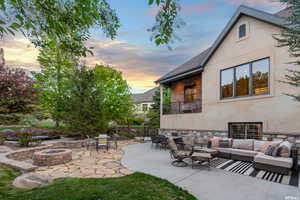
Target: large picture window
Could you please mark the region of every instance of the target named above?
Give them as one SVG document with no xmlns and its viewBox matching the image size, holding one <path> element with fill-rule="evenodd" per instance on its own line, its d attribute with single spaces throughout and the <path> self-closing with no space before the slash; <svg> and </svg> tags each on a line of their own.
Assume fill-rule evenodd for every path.
<svg viewBox="0 0 300 200">
<path fill-rule="evenodd" d="M 248 96 L 252 95 L 267 94 L 269 93 L 269 58 L 262 59 L 238 66 L 227 69 L 221 71 L 221 99 L 236 97 Z"/>
</svg>

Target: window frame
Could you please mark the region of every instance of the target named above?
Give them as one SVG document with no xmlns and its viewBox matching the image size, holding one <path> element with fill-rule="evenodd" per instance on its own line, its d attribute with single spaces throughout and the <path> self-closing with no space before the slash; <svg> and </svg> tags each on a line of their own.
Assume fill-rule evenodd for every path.
<svg viewBox="0 0 300 200">
<path fill-rule="evenodd" d="M 233 138 L 233 134 L 230 129 L 231 129 L 231 125 L 242 125 L 246 126 L 253 125 L 260 125 L 260 131 L 261 135 L 257 136 L 259 137 L 255 139 L 262 139 L 264 131 L 263 132 L 264 124 L 262 121 L 255 121 L 253 122 L 228 122 L 228 138 Z M 249 139 L 248 136 L 249 135 L 244 135 L 248 138 L 243 138 L 245 139 Z"/>
<path fill-rule="evenodd" d="M 271 70 L 270 72 L 271 58 L 269 57 L 265 57 L 260 59 L 248 62 L 235 66 L 223 69 L 221 69 L 219 75 L 220 73 L 219 85 L 220 89 L 219 94 L 220 98 L 218 99 L 222 100 L 235 99 L 248 97 L 266 95 L 270 95 L 270 82 Z M 268 59 L 268 91 L 264 93 L 256 94 L 253 93 L 253 72 L 252 67 L 254 62 L 256 62 L 267 59 Z M 249 70 L 250 74 L 249 81 L 249 93 L 248 95 L 240 96 L 236 96 L 236 68 L 240 67 L 241 66 L 249 64 Z M 229 69 L 233 69 L 233 96 L 231 97 L 222 97 L 222 72 Z"/>
<path fill-rule="evenodd" d="M 144 103 L 142 105 L 142 110 L 143 112 L 147 112 L 148 110 L 148 104 Z M 144 105 L 146 109 L 144 111 Z"/>
<path fill-rule="evenodd" d="M 247 37 L 247 24 L 245 23 L 243 23 L 239 25 L 238 28 L 238 39 L 242 39 Z M 241 28 L 243 25 L 245 29 L 244 32 L 244 36 L 240 36 L 241 31 L 240 33 L 241 29 Z"/>
</svg>

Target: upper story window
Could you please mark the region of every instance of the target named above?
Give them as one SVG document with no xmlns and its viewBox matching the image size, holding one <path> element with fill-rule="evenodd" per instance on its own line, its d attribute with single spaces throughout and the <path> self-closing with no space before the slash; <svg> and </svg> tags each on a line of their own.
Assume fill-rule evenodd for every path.
<svg viewBox="0 0 300 200">
<path fill-rule="evenodd" d="M 239 25 L 239 30 L 238 31 L 239 35 L 239 39 L 241 39 L 245 37 L 246 37 L 247 33 L 247 25 L 246 24 L 243 24 Z"/>
<path fill-rule="evenodd" d="M 192 86 L 185 86 L 184 89 L 184 102 L 191 102 L 195 101 L 197 97 L 195 96 L 197 95 L 196 86 L 194 85 L 190 85 Z"/>
<path fill-rule="evenodd" d="M 221 99 L 225 99 L 227 98 L 247 96 L 263 94 L 269 94 L 269 58 L 262 59 L 238 66 L 227 69 L 221 71 L 221 79 L 220 83 L 221 93 Z"/>
</svg>

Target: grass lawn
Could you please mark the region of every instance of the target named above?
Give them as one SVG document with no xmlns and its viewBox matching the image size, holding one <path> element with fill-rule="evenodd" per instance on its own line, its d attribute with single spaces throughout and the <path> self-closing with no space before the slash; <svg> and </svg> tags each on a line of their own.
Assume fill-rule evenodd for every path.
<svg viewBox="0 0 300 200">
<path fill-rule="evenodd" d="M 118 178 L 86 179 L 74 178 L 60 179 L 56 180 L 54 184 L 47 186 L 30 190 L 22 190 L 14 189 L 9 186 L 10 183 L 19 173 L 9 168 L 0 165 L 0 199 L 11 200 L 196 200 L 196 198 L 180 188 L 165 180 L 141 173 L 137 173 L 127 176 Z"/>
<path fill-rule="evenodd" d="M 7 129 L 14 130 L 19 130 L 23 128 L 51 128 L 55 127 L 55 122 L 49 121 L 40 121 L 37 126 L 28 126 L 30 125 L 26 126 L 7 126 L 3 125 L 5 126 L 0 126 L 0 131 L 3 130 Z"/>
</svg>

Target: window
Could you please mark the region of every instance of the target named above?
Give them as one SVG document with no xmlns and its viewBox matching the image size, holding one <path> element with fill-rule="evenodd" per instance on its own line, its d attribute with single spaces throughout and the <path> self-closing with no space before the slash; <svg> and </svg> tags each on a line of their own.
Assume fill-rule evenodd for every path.
<svg viewBox="0 0 300 200">
<path fill-rule="evenodd" d="M 146 104 L 142 104 L 142 108 L 143 112 L 146 112 L 148 109 L 148 105 Z"/>
<path fill-rule="evenodd" d="M 264 59 L 259 61 L 253 62 L 252 67 L 252 78 L 253 82 L 252 93 L 255 94 L 259 94 L 268 93 L 269 91 L 269 86 L 268 88 L 269 80 L 269 61 L 268 59 Z"/>
<path fill-rule="evenodd" d="M 231 69 L 227 69 L 222 71 L 221 74 L 221 94 L 222 98 L 234 97 L 233 96 L 233 91 L 234 75 L 234 70 L 232 67 Z"/>
<path fill-rule="evenodd" d="M 236 84 L 236 96 L 245 96 L 249 94 L 249 85 L 250 69 L 249 64 L 245 64 L 247 65 L 243 65 L 236 68 L 235 76 Z"/>
<path fill-rule="evenodd" d="M 246 27 L 247 29 L 246 24 L 241 24 L 239 27 L 239 39 L 244 38 L 246 35 Z"/>
<path fill-rule="evenodd" d="M 192 102 L 196 100 L 196 86 L 194 85 L 190 86 L 185 86 L 184 89 L 184 102 Z"/>
<path fill-rule="evenodd" d="M 229 131 L 228 129 L 229 136 L 230 138 L 239 139 L 261 139 L 262 136 L 263 124 L 262 122 L 233 122 L 228 124 Z"/>
<path fill-rule="evenodd" d="M 227 69 L 221 71 L 221 99 L 224 99 L 232 97 L 239 97 L 255 95 L 264 94 L 269 94 L 269 58 L 263 59 Z"/>
</svg>

